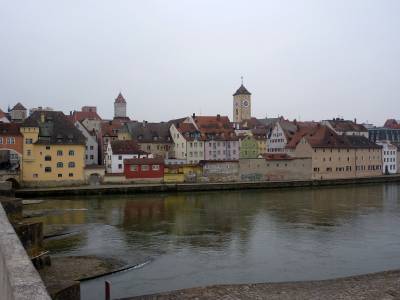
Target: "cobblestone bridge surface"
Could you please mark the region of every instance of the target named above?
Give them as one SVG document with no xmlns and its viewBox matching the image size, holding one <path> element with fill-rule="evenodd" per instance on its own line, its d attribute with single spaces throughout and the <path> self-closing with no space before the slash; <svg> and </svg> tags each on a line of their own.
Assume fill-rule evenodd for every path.
<svg viewBox="0 0 400 300">
<path fill-rule="evenodd" d="M 400 299 L 400 270 L 397 270 L 343 278 L 328 280 L 300 282 L 278 283 L 242 284 L 234 285 L 221 285 L 181 290 L 158 294 L 126 298 L 124 300 L 160 300 L 193 299 L 199 300 L 210 299 L 232 300 L 243 299 L 264 299 L 273 300 L 277 299 L 281 300 L 294 299 L 324 299 L 331 300 L 342 299 L 385 300 Z"/>
</svg>

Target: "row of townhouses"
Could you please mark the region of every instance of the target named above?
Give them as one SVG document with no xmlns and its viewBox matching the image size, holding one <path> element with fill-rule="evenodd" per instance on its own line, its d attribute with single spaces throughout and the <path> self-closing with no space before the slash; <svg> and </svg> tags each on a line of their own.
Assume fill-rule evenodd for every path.
<svg viewBox="0 0 400 300">
<path fill-rule="evenodd" d="M 257 119 L 251 115 L 251 94 L 242 84 L 233 95 L 233 119 L 223 115 L 207 116 L 193 114 L 189 116 L 163 122 L 152 122 L 132 120 L 127 116 L 127 102 L 120 92 L 114 102 L 114 117 L 108 121 L 100 117 L 95 106 L 84 106 L 78 111 L 72 111 L 68 114 L 45 107 L 32 108 L 28 111 L 20 102 L 6 112 L 0 111 L 0 180 L 5 179 L 28 186 L 87 184 L 97 184 L 103 182 L 148 181 L 173 182 L 194 181 L 220 181 L 326 179 L 377 176 L 397 173 L 400 169 L 400 122 L 390 118 L 381 128 L 338 118 L 316 122 L 310 121 L 289 120 L 283 117 Z"/>
</svg>

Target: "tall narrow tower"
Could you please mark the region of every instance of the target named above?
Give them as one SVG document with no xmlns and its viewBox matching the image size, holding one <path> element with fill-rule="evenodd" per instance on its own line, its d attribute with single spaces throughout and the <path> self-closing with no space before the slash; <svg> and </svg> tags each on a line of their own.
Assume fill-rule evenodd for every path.
<svg viewBox="0 0 400 300">
<path fill-rule="evenodd" d="M 118 96 L 115 100 L 114 105 L 114 118 L 126 118 L 126 108 L 127 104 L 124 98 L 120 92 Z"/>
<path fill-rule="evenodd" d="M 241 85 L 233 95 L 233 122 L 241 122 L 244 120 L 246 120 L 251 118 L 251 93 L 244 87 L 243 82 L 243 77 L 242 79 L 242 83 Z"/>
</svg>

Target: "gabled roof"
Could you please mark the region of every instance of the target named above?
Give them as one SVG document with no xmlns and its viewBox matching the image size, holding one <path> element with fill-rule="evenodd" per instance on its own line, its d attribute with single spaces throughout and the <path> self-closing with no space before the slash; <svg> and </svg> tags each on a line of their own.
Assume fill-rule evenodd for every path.
<svg viewBox="0 0 400 300">
<path fill-rule="evenodd" d="M 100 116 L 94 111 L 74 111 L 72 114 L 71 119 L 73 122 L 77 121 L 81 122 L 86 119 L 93 120 L 102 120 Z"/>
<path fill-rule="evenodd" d="M 288 144 L 286 148 L 295 148 L 302 138 L 305 138 L 312 148 L 380 148 L 380 146 L 370 141 L 364 136 L 344 135 L 339 135 L 329 127 L 325 125 L 318 125 L 316 126 L 304 127 L 300 129 Z"/>
<path fill-rule="evenodd" d="M 36 111 L 22 123 L 21 127 L 39 127 L 39 138 L 37 142 L 39 144 L 71 144 L 78 145 L 86 143 L 86 139 L 83 134 L 79 131 L 63 112 L 59 111 Z"/>
<path fill-rule="evenodd" d="M 11 110 L 11 111 L 16 110 L 26 110 L 26 109 L 19 101 Z"/>
<path fill-rule="evenodd" d="M 385 122 L 384 127 L 394 129 L 400 129 L 400 120 L 390 119 L 389 119 Z"/>
<path fill-rule="evenodd" d="M 0 136 L 20 136 L 22 135 L 20 132 L 20 124 L 16 123 L 6 123 L 0 122 Z"/>
<path fill-rule="evenodd" d="M 338 132 L 368 132 L 367 128 L 365 128 L 362 124 L 358 124 L 353 121 L 349 120 L 345 120 L 337 118 L 336 119 L 328 120 L 328 121 L 334 130 Z"/>
<path fill-rule="evenodd" d="M 0 108 L 0 118 L 7 117 L 7 116 Z"/>
<path fill-rule="evenodd" d="M 115 100 L 115 103 L 126 103 L 126 101 L 121 92 L 120 92 Z"/>
<path fill-rule="evenodd" d="M 203 137 L 207 139 L 220 140 L 228 140 L 237 139 L 234 129 L 228 117 L 224 116 L 216 115 L 218 116 L 194 116 L 192 117 L 200 133 Z"/>
<path fill-rule="evenodd" d="M 119 119 L 115 119 L 113 120 L 103 120 L 100 127 L 101 132 L 100 130 L 102 136 L 108 136 L 117 137 L 118 135 L 119 130 L 121 129 L 124 123 L 120 120 Z"/>
<path fill-rule="evenodd" d="M 241 85 L 236 91 L 233 95 L 233 96 L 240 95 L 251 95 L 251 93 L 245 88 L 243 84 L 241 84 Z"/>
<path fill-rule="evenodd" d="M 135 142 L 131 140 L 116 140 L 111 142 L 111 145 L 112 151 L 114 155 L 125 154 L 148 154 L 147 152 L 140 150 L 140 149 L 139 145 Z"/>
<path fill-rule="evenodd" d="M 151 123 L 147 122 L 130 122 L 121 127 L 121 132 L 128 132 L 134 141 L 145 143 L 171 143 L 172 141 L 170 134 L 170 128 L 171 124 L 168 122 Z"/>
</svg>

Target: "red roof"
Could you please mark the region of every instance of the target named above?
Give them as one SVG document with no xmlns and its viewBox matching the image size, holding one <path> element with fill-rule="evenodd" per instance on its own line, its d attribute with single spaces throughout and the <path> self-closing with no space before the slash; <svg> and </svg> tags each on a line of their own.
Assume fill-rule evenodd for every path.
<svg viewBox="0 0 400 300">
<path fill-rule="evenodd" d="M 111 146 L 113 154 L 148 154 L 147 152 L 140 150 L 140 149 L 139 145 L 135 142 L 131 140 L 116 140 L 111 142 Z"/>
<path fill-rule="evenodd" d="M 126 103 L 125 99 L 120 92 L 115 100 L 115 103 Z"/>
<path fill-rule="evenodd" d="M 74 111 L 71 117 L 71 119 L 73 122 L 78 121 L 80 122 L 84 120 L 84 119 L 97 120 L 101 120 L 101 117 L 94 111 Z"/>
<path fill-rule="evenodd" d="M 236 140 L 238 139 L 235 134 L 234 129 L 228 117 L 224 116 L 216 115 L 218 116 L 194 116 L 193 119 L 198 127 L 201 134 L 205 139 L 224 140 Z"/>
<path fill-rule="evenodd" d="M 118 136 L 118 132 L 121 128 L 123 125 L 123 123 L 119 120 L 113 120 L 111 121 L 103 121 L 101 124 L 101 135 L 104 136 L 111 136 L 116 137 Z"/>
<path fill-rule="evenodd" d="M 26 110 L 26 109 L 19 101 L 11 110 L 11 111 L 14 110 Z"/>
<path fill-rule="evenodd" d="M 124 164 L 126 164 L 133 165 L 131 164 L 138 165 L 144 165 L 159 164 L 164 164 L 164 159 L 160 157 L 157 157 L 153 158 L 140 158 L 128 159 L 124 159 Z"/>
<path fill-rule="evenodd" d="M 20 136 L 22 135 L 20 132 L 20 124 L 16 123 L 6 123 L 0 122 L 0 136 Z"/>
<path fill-rule="evenodd" d="M 400 129 L 400 120 L 390 119 L 389 119 L 385 122 L 384 126 L 385 128 L 396 129 Z"/>
<path fill-rule="evenodd" d="M 6 117 L 6 115 L 0 108 L 0 118 Z"/>
</svg>

